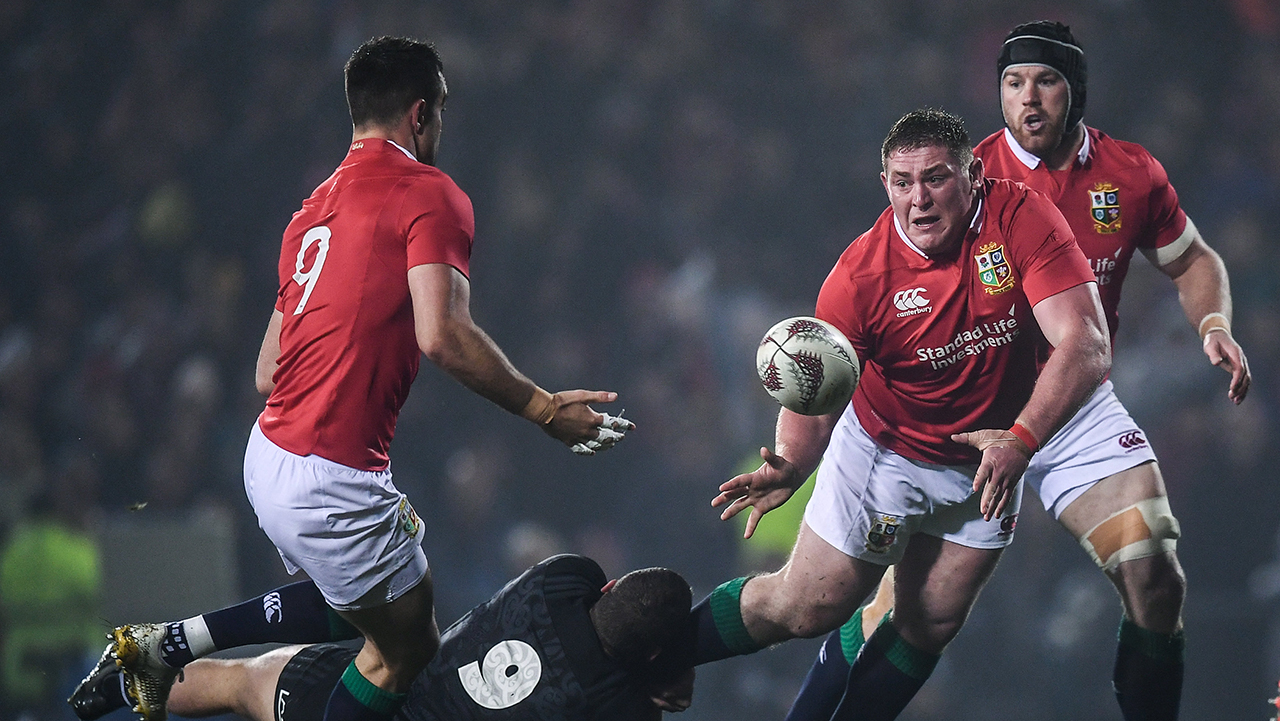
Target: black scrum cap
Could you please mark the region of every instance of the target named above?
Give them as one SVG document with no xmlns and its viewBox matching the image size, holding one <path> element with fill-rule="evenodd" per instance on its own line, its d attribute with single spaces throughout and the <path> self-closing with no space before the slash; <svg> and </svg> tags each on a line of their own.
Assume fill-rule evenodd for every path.
<svg viewBox="0 0 1280 721">
<path fill-rule="evenodd" d="M 1072 34 L 1069 27 L 1059 22 L 1039 21 L 1020 25 L 1014 28 L 1005 39 L 997 63 L 998 76 L 1001 80 L 1007 67 L 1023 65 L 1040 65 L 1050 67 L 1062 75 L 1068 84 L 1070 95 L 1065 129 L 1069 132 L 1082 118 L 1086 100 L 1087 70 L 1084 53 Z"/>
</svg>

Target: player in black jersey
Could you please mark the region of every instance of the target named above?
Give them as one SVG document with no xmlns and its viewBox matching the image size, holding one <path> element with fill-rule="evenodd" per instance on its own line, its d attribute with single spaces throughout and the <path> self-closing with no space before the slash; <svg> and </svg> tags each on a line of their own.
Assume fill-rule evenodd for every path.
<svg viewBox="0 0 1280 721">
<path fill-rule="evenodd" d="M 653 661 L 688 628 L 692 598 L 688 584 L 676 572 L 658 568 L 643 569 L 609 582 L 597 563 L 583 556 L 559 555 L 531 567 L 487 601 L 471 610 L 442 634 L 440 652 L 416 680 L 396 718 L 400 721 L 624 721 L 660 718 L 661 710 L 682 711 L 692 698 L 692 670 L 665 671 Z M 357 651 L 341 645 L 286 646 L 255 658 L 230 660 L 203 659 L 184 667 L 185 679 L 174 684 L 169 701 L 169 711 L 188 718 L 234 712 L 256 721 L 321 721 L 328 695 Z M 107 657 L 97 671 L 84 681 L 69 701 L 82 719 L 93 719 L 125 704 L 116 701 L 119 673 Z"/>
</svg>

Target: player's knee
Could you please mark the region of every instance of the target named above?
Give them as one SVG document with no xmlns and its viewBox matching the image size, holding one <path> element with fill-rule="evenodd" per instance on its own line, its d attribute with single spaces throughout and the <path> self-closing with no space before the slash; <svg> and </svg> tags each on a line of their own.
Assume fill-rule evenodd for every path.
<svg viewBox="0 0 1280 721">
<path fill-rule="evenodd" d="M 914 646 L 929 653 L 940 654 L 955 637 L 966 620 L 967 611 L 959 609 L 950 611 L 937 609 L 927 612 L 921 609 L 900 606 L 893 609 L 893 622 L 902 637 Z"/>
<path fill-rule="evenodd" d="M 839 627 L 851 616 L 856 607 L 849 603 L 839 602 L 827 602 L 817 599 L 807 599 L 792 605 L 786 624 L 791 634 L 798 638 L 813 638 L 827 633 Z"/>
<path fill-rule="evenodd" d="M 1126 606 L 1141 616 L 1179 614 L 1186 595 L 1186 577 L 1174 554 L 1165 554 L 1119 564 L 1112 576 L 1125 598 Z"/>
<path fill-rule="evenodd" d="M 429 663 L 433 659 L 439 648 L 439 637 L 435 636 L 420 637 L 413 643 L 400 644 L 392 648 L 383 648 L 383 660 L 391 674 L 398 679 L 406 682 L 410 681 L 420 673 Z"/>
</svg>

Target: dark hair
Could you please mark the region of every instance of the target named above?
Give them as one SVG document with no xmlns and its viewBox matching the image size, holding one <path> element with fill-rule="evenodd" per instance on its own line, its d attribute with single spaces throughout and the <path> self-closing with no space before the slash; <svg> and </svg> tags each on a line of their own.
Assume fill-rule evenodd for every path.
<svg viewBox="0 0 1280 721">
<path fill-rule="evenodd" d="M 382 36 L 368 41 L 357 48 L 345 65 L 344 71 L 347 100 L 353 124 L 357 127 L 392 124 L 418 100 L 435 101 L 443 89 L 442 73 L 443 67 L 433 45 L 407 38 Z"/>
<path fill-rule="evenodd" d="M 622 664 L 635 666 L 645 664 L 655 652 L 668 647 L 681 634 L 686 632 L 692 603 L 691 589 L 686 581 L 676 572 L 663 568 L 648 568 L 627 573 L 593 607 L 592 614 L 597 634 L 608 653 Z"/>
<path fill-rule="evenodd" d="M 882 168 L 887 169 L 887 160 L 890 154 L 899 150 L 914 150 L 930 146 L 939 146 L 949 150 L 959 163 L 962 171 L 967 171 L 973 160 L 973 154 L 969 136 L 963 122 L 959 117 L 941 110 L 923 109 L 906 113 L 894 123 L 882 145 Z"/>
<path fill-rule="evenodd" d="M 998 80 L 1002 80 L 1005 71 L 1009 66 L 1031 64 L 1048 66 L 1061 74 L 1067 82 L 1070 93 L 1070 99 L 1065 130 L 1070 132 L 1082 118 L 1087 94 L 1087 67 L 1083 50 L 1067 25 L 1054 21 L 1037 21 L 1016 26 L 1006 37 L 997 60 Z"/>
</svg>

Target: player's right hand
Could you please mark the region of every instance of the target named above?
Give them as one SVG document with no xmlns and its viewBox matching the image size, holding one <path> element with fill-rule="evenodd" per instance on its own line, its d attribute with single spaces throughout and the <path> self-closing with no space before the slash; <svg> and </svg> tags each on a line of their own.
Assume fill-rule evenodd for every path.
<svg viewBox="0 0 1280 721">
<path fill-rule="evenodd" d="M 774 453 L 768 447 L 762 447 L 759 452 L 764 463 L 755 471 L 737 476 L 718 487 L 721 493 L 710 502 L 713 507 L 729 504 L 721 516 L 721 520 L 729 520 L 748 506 L 752 507 L 745 529 L 744 538 L 750 538 L 764 514 L 784 504 L 806 479 L 787 459 Z"/>
<path fill-rule="evenodd" d="M 982 458 L 974 478 L 973 493 L 981 492 L 980 509 L 987 521 L 1000 516 L 1015 496 L 1017 485 L 1026 469 L 1032 452 L 1017 436 L 1007 430 L 986 429 L 952 435 L 950 440 L 972 446 L 982 452 Z"/>
<path fill-rule="evenodd" d="M 1251 384 L 1251 375 L 1244 351 L 1231 335 L 1219 329 L 1213 329 L 1204 336 L 1203 349 L 1211 363 L 1231 374 L 1228 395 L 1229 399 L 1237 405 L 1244 400 Z"/>
<path fill-rule="evenodd" d="M 635 428 L 635 424 L 625 418 L 598 413 L 590 407 L 589 403 L 609 403 L 617 400 L 617 393 L 600 391 L 572 390 L 559 392 L 552 395 L 555 411 L 551 421 L 542 428 L 547 434 L 567 445 L 578 455 L 591 455 L 600 450 L 606 450 L 622 440 L 626 432 Z"/>
</svg>

